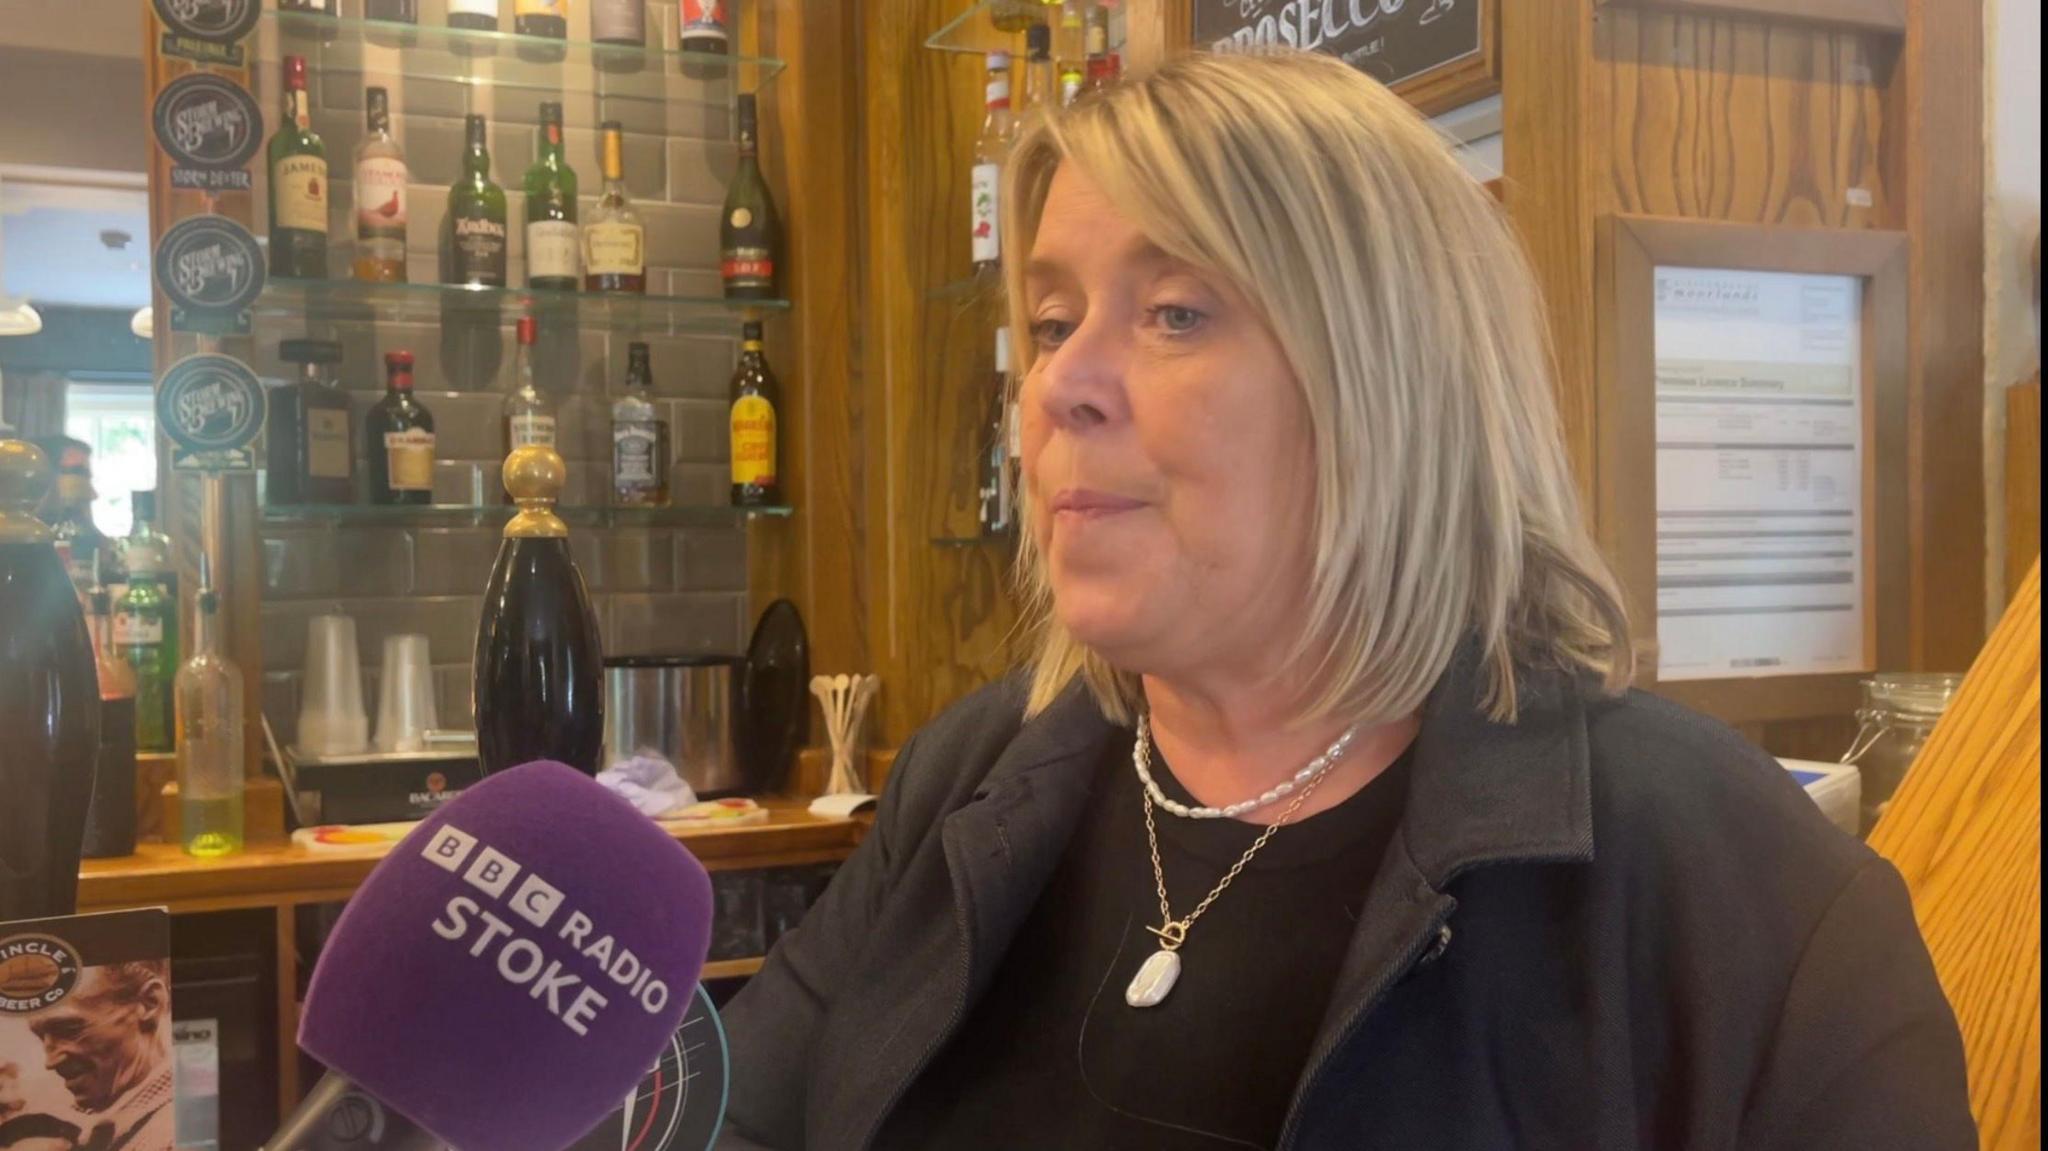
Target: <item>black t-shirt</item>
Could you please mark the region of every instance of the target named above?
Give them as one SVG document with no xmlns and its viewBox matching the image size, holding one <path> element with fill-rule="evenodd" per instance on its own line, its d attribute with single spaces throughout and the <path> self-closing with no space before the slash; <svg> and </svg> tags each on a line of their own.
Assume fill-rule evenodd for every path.
<svg viewBox="0 0 2048 1151">
<path fill-rule="evenodd" d="M 1124 1002 L 1125 987 L 1158 945 L 1159 910 L 1129 736 L 1114 741 L 1098 766 L 1088 809 L 1051 880 L 1013 941 L 985 995 L 888 1117 L 877 1145 L 887 1148 L 1217 1149 L 1274 1146 L 1370 886 L 1405 805 L 1409 773 L 1408 753 L 1345 803 L 1280 830 L 1187 933 L 1178 983 L 1162 1004 L 1136 1009 Z M 1156 811 L 1162 867 L 1174 915 L 1185 918 L 1265 827 L 1232 820 L 1188 820 Z M 1167 795 L 1194 803 L 1155 754 L 1153 775 Z"/>
</svg>

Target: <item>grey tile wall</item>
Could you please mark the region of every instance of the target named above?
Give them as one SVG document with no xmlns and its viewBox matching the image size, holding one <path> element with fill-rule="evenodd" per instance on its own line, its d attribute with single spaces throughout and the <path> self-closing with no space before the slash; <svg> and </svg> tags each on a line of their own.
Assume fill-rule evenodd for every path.
<svg viewBox="0 0 2048 1151">
<path fill-rule="evenodd" d="M 447 189 L 459 170 L 465 113 L 488 116 L 493 178 L 508 191 L 512 281 L 524 279 L 521 176 L 534 157 L 538 103 L 545 98 L 564 102 L 567 156 L 580 177 L 581 208 L 588 213 L 601 186 L 596 126 L 603 118 L 624 120 L 626 184 L 647 227 L 650 292 L 716 296 L 718 210 L 736 163 L 727 92 L 681 76 L 581 77 L 571 88 L 665 92 L 667 102 L 505 89 L 418 78 L 391 81 L 315 64 L 313 122 L 326 144 L 330 168 L 330 274 L 347 276 L 352 250 L 352 156 L 363 134 L 363 87 L 380 82 L 390 91 L 395 129 L 410 166 L 407 274 L 418 282 L 434 281 Z M 271 525 L 264 540 L 264 709 L 282 741 L 294 738 L 309 618 L 338 610 L 356 619 L 366 706 L 374 723 L 383 637 L 413 632 L 428 635 L 442 725 L 472 723 L 469 664 L 485 585 L 500 542 L 497 528 L 422 523 Z M 436 502 L 499 501 L 503 398 L 515 385 L 515 337 L 508 326 L 451 315 L 441 324 L 379 322 L 367 316 L 312 325 L 258 326 L 253 367 L 266 378 L 290 379 L 297 371 L 277 356 L 278 340 L 307 333 L 340 340 L 345 350 L 340 376 L 351 396 L 359 466 L 367 456 L 362 421 L 382 394 L 384 352 L 413 351 L 418 394 L 436 418 Z M 747 632 L 747 549 L 744 529 L 577 529 L 570 538 L 610 653 L 739 651 Z M 671 496 L 676 503 L 721 504 L 727 499 L 726 394 L 737 348 L 733 334 L 650 337 L 657 393 L 671 424 Z M 598 504 L 608 497 L 610 393 L 623 378 L 630 335 L 544 321 L 535 374 L 558 404 L 560 446 L 571 470 L 565 503 Z M 649 37 L 665 44 L 675 36 L 673 4 L 650 5 Z M 277 68 L 258 76 L 262 106 L 273 114 L 280 100 Z M 425 0 L 421 23 L 443 21 L 442 0 Z M 260 161 L 256 204 L 266 202 Z M 579 4 L 571 20 L 588 20 Z"/>
</svg>

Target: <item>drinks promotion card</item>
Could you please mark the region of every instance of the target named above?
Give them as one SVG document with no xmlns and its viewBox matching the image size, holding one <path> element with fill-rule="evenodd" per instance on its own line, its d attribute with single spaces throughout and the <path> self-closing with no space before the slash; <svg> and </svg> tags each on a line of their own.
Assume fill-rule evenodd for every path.
<svg viewBox="0 0 2048 1151">
<path fill-rule="evenodd" d="M 169 914 L 157 909 L 0 923 L 0 1147 L 88 1147 L 114 1151 L 173 1151 L 175 1139 Z"/>
</svg>

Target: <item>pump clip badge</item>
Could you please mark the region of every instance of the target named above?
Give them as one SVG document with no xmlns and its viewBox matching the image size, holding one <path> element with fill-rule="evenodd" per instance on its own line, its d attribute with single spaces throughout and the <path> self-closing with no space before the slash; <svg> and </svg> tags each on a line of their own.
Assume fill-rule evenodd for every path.
<svg viewBox="0 0 2048 1151">
<path fill-rule="evenodd" d="M 261 250 L 252 234 L 238 222 L 220 215 L 202 215 L 186 219 L 171 228 L 158 243 L 153 261 L 156 283 L 171 302 L 170 327 L 174 331 L 230 335 L 246 334 L 250 329 L 250 308 L 265 284 L 265 266 Z"/>
<path fill-rule="evenodd" d="M 174 79 L 159 93 L 153 108 L 152 122 L 157 143 L 171 161 L 171 186 L 213 193 L 253 188 L 248 165 L 264 138 L 261 112 L 251 94 L 235 81 L 209 72 L 191 72 Z"/>
<path fill-rule="evenodd" d="M 180 471 L 254 471 L 254 454 L 250 447 L 265 422 L 265 394 L 254 372 L 239 360 L 222 354 L 202 353 L 180 360 L 165 372 L 157 384 L 156 407 L 158 425 L 173 442 L 172 466 Z"/>
<path fill-rule="evenodd" d="M 161 56 L 237 68 L 247 64 L 246 50 L 241 42 L 253 28 L 261 12 L 260 0 L 153 0 L 154 11 L 163 28 L 157 47 Z"/>
</svg>

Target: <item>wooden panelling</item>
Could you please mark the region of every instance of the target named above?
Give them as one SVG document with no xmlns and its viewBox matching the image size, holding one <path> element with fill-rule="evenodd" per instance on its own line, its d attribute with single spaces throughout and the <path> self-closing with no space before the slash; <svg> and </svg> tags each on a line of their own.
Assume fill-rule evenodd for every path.
<svg viewBox="0 0 2048 1151">
<path fill-rule="evenodd" d="M 1596 48 L 1612 165 L 1609 210 L 1626 213 L 1807 226 L 1869 227 L 1888 217 L 1879 156 L 1884 142 L 1883 84 L 1895 52 L 1889 38 L 1748 19 L 1606 9 L 1597 21 Z"/>
<path fill-rule="evenodd" d="M 1984 346 L 1984 285 L 1983 0 L 1909 0 L 1907 30 L 1896 76 L 1888 89 L 1886 119 L 1894 127 L 1885 158 L 1887 184 L 1901 200 L 1897 225 L 1911 235 L 1914 294 L 1910 323 L 1913 440 L 1906 464 L 1916 505 L 1913 515 L 1913 662 L 1916 669 L 1951 670 L 1968 666 L 1986 637 L 1985 580 L 1987 542 L 1983 462 Z"/>
<path fill-rule="evenodd" d="M 963 0 L 879 0 L 862 8 L 866 123 L 863 127 L 867 321 L 861 359 L 863 424 L 868 600 L 865 604 L 871 670 L 883 677 L 873 746 L 892 749 L 945 704 L 1002 673 L 1012 663 L 1016 614 L 1009 590 L 1010 546 L 1001 542 L 949 545 L 973 532 L 973 477 L 993 358 L 994 299 L 988 292 L 938 290 L 969 275 L 967 176 L 981 116 L 982 67 L 978 58 L 924 49 L 923 38 L 969 5 Z"/>
<path fill-rule="evenodd" d="M 1983 1148 L 2014 1151 L 2041 1147 L 2040 879 L 2041 837 L 2040 702 L 2040 573 L 2036 563 L 1946 714 L 1912 767 L 1869 843 L 1898 867 L 1913 895 L 1916 916 L 1964 1035 L 1972 1099 Z"/>
<path fill-rule="evenodd" d="M 2041 431 L 2040 379 L 2035 379 L 2007 390 L 2005 398 L 2007 423 L 2005 459 L 2005 587 L 2008 593 L 2016 590 L 2040 555 Z"/>
</svg>

